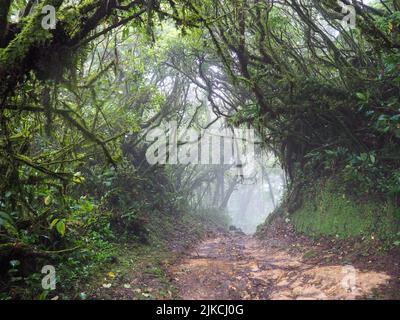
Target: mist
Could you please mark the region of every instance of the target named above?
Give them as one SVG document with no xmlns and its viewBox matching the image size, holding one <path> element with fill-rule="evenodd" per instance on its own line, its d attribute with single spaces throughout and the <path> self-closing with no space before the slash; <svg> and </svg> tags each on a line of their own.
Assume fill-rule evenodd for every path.
<svg viewBox="0 0 400 320">
<path fill-rule="evenodd" d="M 269 156 L 267 163 L 272 165 L 265 167 L 258 163 L 252 179 L 245 179 L 242 183 L 238 184 L 236 189 L 232 194 L 228 203 L 227 209 L 227 213 L 231 219 L 231 224 L 240 229 L 247 234 L 253 234 L 256 230 L 258 225 L 262 224 L 265 220 L 279 205 L 281 201 L 284 189 L 284 173 L 273 156 Z"/>
</svg>

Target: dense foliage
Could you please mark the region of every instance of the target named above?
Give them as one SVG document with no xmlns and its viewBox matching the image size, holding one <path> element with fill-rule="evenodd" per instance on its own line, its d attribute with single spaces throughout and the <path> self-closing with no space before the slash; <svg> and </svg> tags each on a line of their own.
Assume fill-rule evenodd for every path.
<svg viewBox="0 0 400 320">
<path fill-rule="evenodd" d="M 398 0 L 380 1 L 367 5 L 357 1 L 342 1 L 355 7 L 358 20 L 354 29 L 344 30 L 340 5 L 335 0 L 287 0 L 283 1 L 233 0 L 188 1 L 174 0 L 129 1 L 104 0 L 41 0 L 35 10 L 29 11 L 35 1 L 7 0 L 0 3 L 0 175 L 0 273 L 14 272 L 17 261 L 33 256 L 38 257 L 74 251 L 86 246 L 100 246 L 117 235 L 129 233 L 144 243 L 149 241 L 148 223 L 159 214 L 180 218 L 189 211 L 215 209 L 224 210 L 239 179 L 229 173 L 230 166 L 203 168 L 181 165 L 150 166 L 144 157 L 147 149 L 146 132 L 173 120 L 182 128 L 205 128 L 222 119 L 229 128 L 252 126 L 258 131 L 263 147 L 275 153 L 287 174 L 289 207 L 292 212 L 301 205 L 300 188 L 319 179 L 333 176 L 353 196 L 372 195 L 378 198 L 390 198 L 397 209 L 400 199 L 399 143 L 400 137 L 400 33 L 400 4 Z M 41 26 L 41 7 L 51 5 L 57 9 L 57 27 L 46 31 Z M 209 108 L 215 118 L 210 119 Z"/>
</svg>

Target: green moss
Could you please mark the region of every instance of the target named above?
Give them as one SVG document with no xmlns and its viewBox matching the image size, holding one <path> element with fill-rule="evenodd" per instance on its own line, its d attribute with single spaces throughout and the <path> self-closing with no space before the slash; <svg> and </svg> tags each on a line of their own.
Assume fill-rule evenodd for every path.
<svg viewBox="0 0 400 320">
<path fill-rule="evenodd" d="M 23 26 L 21 32 L 10 42 L 6 48 L 0 50 L 0 68 L 6 68 L 23 60 L 33 45 L 39 43 L 46 41 L 52 38 L 51 32 L 42 28 L 41 23 L 43 16 L 41 12 L 42 8 L 47 4 L 51 5 L 57 8 L 61 5 L 62 1 L 58 0 L 53 0 L 41 3 L 34 14 L 25 18 L 21 23 Z"/>
<path fill-rule="evenodd" d="M 351 199 L 346 194 L 339 192 L 331 183 L 306 192 L 307 195 L 302 208 L 294 213 L 292 217 L 293 224 L 298 231 L 311 235 L 326 235 L 333 236 L 344 239 L 345 238 L 364 237 L 368 239 L 374 238 L 393 243 L 400 229 L 400 220 L 398 215 L 398 211 L 389 201 L 381 202 L 371 200 L 367 200 L 358 203 Z"/>
</svg>

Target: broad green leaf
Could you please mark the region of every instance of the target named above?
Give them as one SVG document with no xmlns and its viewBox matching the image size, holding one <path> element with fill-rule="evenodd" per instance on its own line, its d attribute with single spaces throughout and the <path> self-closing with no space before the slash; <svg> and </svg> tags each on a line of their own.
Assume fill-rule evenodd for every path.
<svg viewBox="0 0 400 320">
<path fill-rule="evenodd" d="M 359 92 L 356 93 L 357 98 L 358 98 L 363 101 L 367 100 L 366 97 L 367 96 L 363 93 Z"/>
<path fill-rule="evenodd" d="M 56 228 L 59 233 L 63 238 L 65 234 L 66 227 L 65 223 L 61 220 L 56 224 Z"/>
<path fill-rule="evenodd" d="M 52 199 L 50 195 L 49 194 L 46 198 L 45 196 L 44 202 L 46 206 L 48 206 L 52 203 Z"/>
<path fill-rule="evenodd" d="M 8 223 L 13 225 L 14 223 L 14 222 L 11 216 L 8 214 L 4 212 L 0 211 L 0 220 L 2 220 Z M 1 221 L 0 223 L 1 225 Z"/>
<path fill-rule="evenodd" d="M 57 218 L 53 220 L 50 225 L 50 229 L 51 229 L 58 223 L 59 219 Z"/>
</svg>

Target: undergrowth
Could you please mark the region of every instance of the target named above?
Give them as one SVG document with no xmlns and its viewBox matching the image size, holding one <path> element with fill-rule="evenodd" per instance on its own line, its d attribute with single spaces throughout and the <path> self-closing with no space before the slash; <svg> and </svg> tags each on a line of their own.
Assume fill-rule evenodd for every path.
<svg viewBox="0 0 400 320">
<path fill-rule="evenodd" d="M 350 238 L 360 238 L 363 240 L 375 240 L 379 239 L 389 246 L 399 244 L 398 241 L 400 237 L 400 211 L 390 199 L 385 200 L 362 197 L 353 197 L 336 186 L 334 180 L 329 180 L 326 182 L 321 182 L 312 187 L 303 190 L 303 195 L 302 207 L 291 215 L 291 219 L 297 231 L 303 232 L 309 235 L 318 236 L 323 235 L 332 236 L 343 239 Z"/>
<path fill-rule="evenodd" d="M 204 236 L 209 227 L 226 227 L 226 218 L 223 214 L 215 212 L 208 213 L 202 212 L 198 214 L 192 214 L 186 213 L 177 218 L 160 213 L 152 215 L 151 222 L 145 227 L 149 239 L 144 243 L 133 233 L 120 234 L 116 236 L 109 224 L 105 224 L 101 230 L 93 231 L 76 243 L 76 249 L 68 252 L 48 255 L 44 257 L 36 257 L 31 259 L 11 260 L 9 265 L 8 276 L 2 280 L 0 299 L 4 300 L 13 299 L 89 299 L 88 293 L 106 283 L 118 281 L 117 276 L 136 271 L 145 271 L 154 275 L 167 285 L 169 285 L 163 270 L 160 266 L 160 262 L 177 254 L 171 247 L 174 242 L 179 247 L 186 248 Z M 41 283 L 44 276 L 41 272 L 42 265 L 54 265 L 56 272 L 56 290 L 43 290 Z M 143 296 L 141 291 L 137 298 L 151 298 L 151 294 Z M 26 270 L 26 264 L 32 264 L 31 270 Z M 169 288 L 168 293 L 173 292 L 173 288 Z"/>
</svg>

